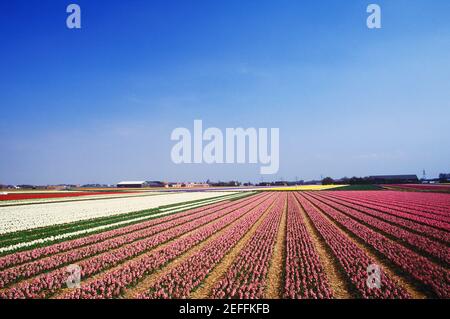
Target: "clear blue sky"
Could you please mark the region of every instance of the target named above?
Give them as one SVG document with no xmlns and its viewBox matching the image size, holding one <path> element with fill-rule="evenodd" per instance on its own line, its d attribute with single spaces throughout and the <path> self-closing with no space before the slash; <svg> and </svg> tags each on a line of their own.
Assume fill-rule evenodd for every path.
<svg viewBox="0 0 450 319">
<path fill-rule="evenodd" d="M 380 174 L 420 173 L 425 168 L 430 177 L 450 169 L 450 0 L 343 1 L 339 0 L 303 1 L 219 0 L 103 1 L 7 0 L 0 2 L 0 183 L 113 183 L 126 179 L 171 180 L 225 180 L 234 179 L 259 181 L 259 165 L 201 165 L 177 166 L 170 161 L 170 132 L 177 127 L 192 127 L 194 119 L 202 119 L 206 127 L 279 127 L 281 136 L 280 172 L 268 179 L 318 178 L 322 175 L 335 177 Z M 383 29 L 375 31 L 366 28 L 366 6 L 374 2 L 381 4 Z M 77 2 L 82 8 L 82 30 L 66 29 L 66 5 Z"/>
</svg>

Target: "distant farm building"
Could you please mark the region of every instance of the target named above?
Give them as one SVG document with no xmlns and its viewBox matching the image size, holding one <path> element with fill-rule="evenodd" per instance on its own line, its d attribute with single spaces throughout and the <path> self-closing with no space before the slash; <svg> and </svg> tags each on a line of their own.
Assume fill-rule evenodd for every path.
<svg viewBox="0 0 450 319">
<path fill-rule="evenodd" d="M 397 184 L 414 183 L 418 183 L 419 181 L 417 175 L 380 175 L 376 176 L 369 176 L 369 179 L 372 183 L 377 184 Z"/>
<path fill-rule="evenodd" d="M 164 188 L 168 187 L 168 183 L 159 181 L 148 181 L 147 183 L 146 181 L 146 186 L 149 187 L 164 187 Z"/>
<path fill-rule="evenodd" d="M 117 184 L 118 189 L 119 188 L 137 188 L 154 187 L 163 188 L 168 187 L 168 183 L 159 181 L 124 181 Z"/>
<path fill-rule="evenodd" d="M 147 187 L 147 182 L 143 181 L 123 181 L 117 184 L 118 189 L 119 188 L 140 188 Z"/>
</svg>

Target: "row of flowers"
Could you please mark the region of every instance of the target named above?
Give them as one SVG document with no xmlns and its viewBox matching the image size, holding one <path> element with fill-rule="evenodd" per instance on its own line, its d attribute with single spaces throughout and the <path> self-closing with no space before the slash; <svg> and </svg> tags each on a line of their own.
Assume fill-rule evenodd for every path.
<svg viewBox="0 0 450 319">
<path fill-rule="evenodd" d="M 434 202 L 437 194 L 430 194 L 412 193 L 407 196 L 408 201 L 404 200 L 400 192 L 376 192 L 373 195 L 372 192 L 363 194 L 356 192 L 356 194 L 338 194 L 347 198 L 358 199 L 366 203 L 371 203 L 376 205 L 394 210 L 405 212 L 418 216 L 446 222 L 450 222 L 450 215 L 449 217 L 450 208 L 448 201 L 448 195 L 443 195 L 447 197 L 447 206 L 440 206 L 444 203 Z"/>
<path fill-rule="evenodd" d="M 138 231 L 159 224 L 207 210 L 212 211 L 213 208 L 218 209 L 225 208 L 231 204 L 227 202 L 221 202 L 175 214 L 170 214 L 166 216 L 131 225 L 108 231 L 103 232 L 72 240 L 68 240 L 63 242 L 51 245 L 45 247 L 41 247 L 21 252 L 14 253 L 0 257 L 0 270 L 15 266 L 44 257 L 94 244 L 108 239 Z M 127 218 L 124 222 L 134 221 L 134 217 L 129 220 Z M 150 218 L 145 216 L 141 218 Z"/>
<path fill-rule="evenodd" d="M 412 298 L 409 294 L 386 274 L 382 271 L 380 275 L 380 284 L 379 288 L 373 288 L 367 285 L 368 274 L 366 269 L 375 262 L 353 241 L 346 236 L 317 210 L 311 204 L 303 195 L 296 194 L 297 198 L 304 208 L 307 214 L 318 231 L 332 251 L 337 260 L 344 270 L 344 272 L 355 289 L 362 298 L 376 298 L 385 299 Z"/>
<path fill-rule="evenodd" d="M 87 196 L 110 195 L 120 195 L 125 196 L 123 195 L 134 194 L 131 192 L 122 192 L 120 193 L 112 191 L 109 192 L 105 191 L 103 192 L 59 192 L 37 193 L 20 193 L 14 192 L 5 194 L 0 196 L 0 201 L 11 201 L 26 200 L 39 199 L 66 198 Z"/>
<path fill-rule="evenodd" d="M 410 184 L 412 185 L 406 184 L 408 185 L 402 184 L 395 184 L 393 185 L 388 185 L 386 186 L 397 187 L 403 189 L 408 189 L 426 191 L 446 191 L 450 192 L 450 185 L 437 185 L 433 184 L 429 185 L 417 184 Z"/>
<path fill-rule="evenodd" d="M 312 197 L 334 208 L 356 220 L 364 223 L 387 234 L 400 241 L 409 245 L 416 250 L 421 251 L 428 255 L 435 257 L 441 261 L 446 263 L 450 263 L 450 250 L 447 246 L 423 236 L 409 231 L 381 220 L 379 219 L 340 204 L 329 200 L 325 197 L 311 194 Z"/>
<path fill-rule="evenodd" d="M 412 221 L 447 231 L 450 231 L 450 224 L 446 222 L 422 216 L 420 213 L 411 213 L 411 210 L 403 209 L 397 208 L 399 209 L 392 208 L 391 206 L 372 202 L 359 198 L 358 199 L 358 205 L 365 207 L 382 211 L 388 214 L 406 219 L 412 220 Z M 343 197 L 344 200 L 354 201 L 354 199 L 346 197 Z"/>
<path fill-rule="evenodd" d="M 366 197 L 372 200 L 383 203 L 383 202 L 388 203 L 396 207 L 405 208 L 409 208 L 413 207 L 416 209 L 421 211 L 444 216 L 448 216 L 450 209 L 450 204 L 448 200 L 448 195 L 442 194 L 423 193 L 415 192 L 387 192 L 384 194 L 367 194 Z"/>
<path fill-rule="evenodd" d="M 355 209 L 364 213 L 387 221 L 400 226 L 414 231 L 429 237 L 435 239 L 448 243 L 450 243 L 450 234 L 443 230 L 439 229 L 406 219 L 389 214 L 380 210 L 369 208 L 370 204 L 366 204 L 367 207 L 363 206 L 359 204 L 358 200 L 344 200 L 330 194 L 326 194 L 327 198 L 335 202 L 351 208 Z"/>
<path fill-rule="evenodd" d="M 388 259 L 404 271 L 423 284 L 428 286 L 438 297 L 445 298 L 450 298 L 450 275 L 446 268 L 440 266 L 433 263 L 428 259 L 420 255 L 398 243 L 390 240 L 381 234 L 354 220 L 342 213 L 326 205 L 307 195 L 304 195 L 313 203 L 332 219 L 345 228 Z"/>
<path fill-rule="evenodd" d="M 360 198 L 365 198 L 382 203 L 385 202 L 391 203 L 396 206 L 403 206 L 408 207 L 412 204 L 425 211 L 433 213 L 440 212 L 447 212 L 450 208 L 450 204 L 448 201 L 448 194 L 429 193 L 411 192 L 387 191 L 377 191 L 368 193 L 358 192 L 354 195 Z M 349 195 L 353 193 L 343 192 Z"/>
<path fill-rule="evenodd" d="M 214 286 L 212 290 L 212 298 L 220 298 L 259 299 L 263 298 L 267 287 L 267 275 L 276 242 L 279 227 L 286 203 L 286 194 L 279 195 L 276 203 L 267 216 L 259 226 L 253 235 L 242 249 L 226 273 Z"/>
<path fill-rule="evenodd" d="M 218 212 L 168 230 L 158 233 L 143 240 L 138 241 L 115 250 L 83 260 L 77 264 L 82 268 L 81 277 L 84 279 L 138 256 L 161 244 L 174 239 L 184 234 L 202 226 L 209 227 L 208 223 L 212 222 L 224 214 L 222 210 Z M 0 295 L 0 297 L 7 298 L 44 298 L 53 294 L 65 286 L 67 275 L 65 269 L 60 268 L 53 271 L 34 277 L 27 281 L 20 282 L 4 290 Z M 234 216 L 237 213 L 230 213 Z"/>
<path fill-rule="evenodd" d="M 224 256 L 250 229 L 254 224 L 267 210 L 272 205 L 273 201 L 258 206 L 254 211 L 241 221 L 210 242 L 204 247 L 174 269 L 166 275 L 160 278 L 151 286 L 147 292 L 137 296 L 142 299 L 165 298 L 187 298 L 191 292 L 198 287 L 214 267 L 221 261 Z M 279 207 L 281 195 L 276 195 L 278 198 L 275 205 Z"/>
<path fill-rule="evenodd" d="M 234 203 L 232 204 L 222 204 L 217 207 L 208 209 L 200 209 L 182 214 L 183 216 L 176 214 L 167 218 L 157 219 L 147 222 L 142 223 L 137 226 L 129 228 L 139 228 L 124 235 L 122 230 L 113 231 L 108 234 L 113 237 L 104 241 L 79 248 L 60 253 L 1 271 L 0 272 L 0 288 L 3 288 L 9 284 L 21 279 L 29 278 L 43 272 L 75 262 L 111 250 L 116 249 L 130 243 L 140 244 L 139 242 L 155 234 L 186 223 L 192 221 L 199 219 L 206 223 L 214 219 L 223 214 L 238 208 L 241 205 L 245 204 L 245 202 Z M 226 206 L 230 206 L 229 208 L 225 209 Z M 31 252 L 31 255 L 37 256 Z"/>
<path fill-rule="evenodd" d="M 105 217 L 156 208 L 161 206 L 211 198 L 231 194 L 226 192 L 192 192 L 190 193 L 173 193 L 160 195 L 140 196 L 125 198 L 115 198 L 69 202 L 4 207 L 0 207 L 0 234 L 9 233 L 24 230 L 60 224 L 70 223 L 102 217 Z"/>
<path fill-rule="evenodd" d="M 220 236 L 222 241 L 231 236 L 241 227 L 251 227 L 258 215 L 261 208 L 269 206 L 273 201 L 275 195 L 269 195 L 255 202 L 251 207 L 241 208 L 228 215 L 213 222 L 184 237 L 182 237 L 157 250 L 138 259 L 133 260 L 118 269 L 107 272 L 98 278 L 81 286 L 81 288 L 70 291 L 60 297 L 65 298 L 90 298 L 95 299 L 119 297 L 125 293 L 127 289 L 139 283 L 142 279 L 181 255 L 193 247 L 208 239 L 208 238 L 236 221 L 238 222 L 232 226 L 230 230 L 226 231 L 226 236 Z M 187 286 L 192 278 L 178 278 L 181 285 Z"/>
<path fill-rule="evenodd" d="M 318 255 L 305 225 L 297 202 L 294 196 L 290 194 L 288 200 L 287 226 L 286 243 L 286 257 L 285 280 L 283 295 L 284 298 L 297 299 L 315 299 L 332 298 L 333 295 L 326 275 L 323 268 Z"/>
<path fill-rule="evenodd" d="M 11 254 L 15 252 L 30 250 L 34 248 L 43 247 L 62 242 L 111 230 L 156 218 L 159 218 L 184 211 L 218 203 L 224 203 L 231 200 L 236 200 L 246 196 L 240 193 L 220 197 L 192 202 L 175 204 L 168 207 L 163 206 L 160 208 L 110 216 L 102 218 L 98 218 L 69 224 L 46 227 L 37 229 L 12 233 L 5 235 L 0 235 L 0 253 L 7 253 Z"/>
</svg>

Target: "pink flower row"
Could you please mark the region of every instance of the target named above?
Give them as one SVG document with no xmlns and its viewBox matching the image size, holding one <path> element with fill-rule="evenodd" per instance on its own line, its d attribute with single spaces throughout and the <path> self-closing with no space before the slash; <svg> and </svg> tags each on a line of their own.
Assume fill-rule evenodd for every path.
<svg viewBox="0 0 450 319">
<path fill-rule="evenodd" d="M 358 205 L 369 208 L 374 209 L 399 217 L 407 219 L 423 224 L 433 227 L 448 231 L 450 230 L 450 224 L 445 222 L 432 219 L 416 214 L 409 212 L 405 209 L 401 210 L 397 209 L 394 209 L 387 205 L 382 205 L 366 201 L 362 199 L 358 199 Z M 354 202 L 354 199 L 345 197 L 342 199 Z"/>
<path fill-rule="evenodd" d="M 113 230 L 107 231 L 97 234 L 91 235 L 78 239 L 70 240 L 40 248 L 36 248 L 31 250 L 15 253 L 0 257 L 0 270 L 44 257 L 85 246 L 99 242 L 116 236 L 123 235 L 168 221 L 207 210 L 213 211 L 213 208 L 217 210 L 233 203 L 227 202 L 214 204 L 167 216 L 128 226 Z"/>
<path fill-rule="evenodd" d="M 145 222 L 141 224 L 148 224 L 148 226 L 127 234 L 113 237 L 105 241 L 90 245 L 85 246 L 78 249 L 72 250 L 59 254 L 55 254 L 49 257 L 41 259 L 15 267 L 0 271 L 0 289 L 20 279 L 25 279 L 46 271 L 72 263 L 76 262 L 80 260 L 106 252 L 140 240 L 144 240 L 149 237 L 155 234 L 197 219 L 204 218 L 208 218 L 203 220 L 205 222 L 212 220 L 220 214 L 226 213 L 238 208 L 240 205 L 245 205 L 245 201 L 233 204 L 229 204 L 227 209 L 221 209 L 218 207 L 201 211 L 200 212 L 187 214 L 179 218 L 172 218 L 164 223 L 164 217 L 158 224 L 157 220 L 153 220 L 153 223 L 149 222 Z M 119 235 L 123 232 L 120 229 L 116 231 Z M 221 205 L 222 208 L 227 205 Z"/>
<path fill-rule="evenodd" d="M 215 233 L 236 221 L 242 216 L 237 225 L 241 225 L 246 221 L 253 220 L 252 217 L 259 211 L 260 207 L 264 207 L 270 204 L 273 200 L 273 196 L 269 196 L 255 202 L 252 207 L 239 209 L 232 213 L 220 219 L 199 229 L 185 237 L 181 237 L 164 247 L 140 258 L 127 263 L 118 269 L 107 272 L 97 279 L 91 282 L 84 284 L 81 288 L 73 290 L 62 296 L 64 298 L 90 298 L 95 299 L 120 297 L 126 290 L 126 289 L 135 285 L 145 277 L 152 273 L 174 259 L 205 240 Z M 180 278 L 181 282 L 188 282 L 190 278 Z M 226 233 L 230 236 L 229 232 Z"/>
<path fill-rule="evenodd" d="M 417 232 L 429 237 L 443 241 L 450 244 L 450 234 L 446 231 L 429 226 L 406 219 L 392 215 L 391 215 L 380 210 L 371 209 L 361 205 L 359 205 L 357 200 L 343 200 L 327 192 L 326 197 L 334 202 L 338 203 L 357 210 L 369 215 L 382 219 Z M 370 206 L 368 203 L 366 206 Z"/>
<path fill-rule="evenodd" d="M 358 247 L 352 240 L 347 237 L 335 226 L 331 223 L 298 192 L 296 195 L 315 227 L 328 245 L 344 270 L 345 275 L 347 276 L 353 286 L 362 298 L 376 298 L 383 299 L 412 298 L 404 289 L 399 286 L 387 275 L 382 270 L 381 275 L 381 284 L 380 288 L 372 288 L 367 285 L 367 280 L 368 276 L 367 271 L 368 266 L 374 263 L 363 250 Z"/>
<path fill-rule="evenodd" d="M 430 198 L 425 199 L 425 201 L 420 204 L 412 202 L 404 202 L 399 199 L 401 195 L 390 197 L 388 191 L 387 193 L 381 192 L 376 192 L 373 195 L 372 192 L 367 192 L 363 195 L 358 192 L 355 194 L 339 194 L 340 196 L 344 196 L 347 198 L 358 199 L 363 202 L 377 205 L 399 211 L 404 211 L 419 216 L 445 222 L 450 222 L 450 207 L 445 207 L 447 208 L 437 206 L 432 202 Z M 418 193 L 414 193 L 417 198 L 422 198 L 425 196 Z M 434 194 L 425 194 L 429 196 Z"/>
<path fill-rule="evenodd" d="M 288 204 L 287 224 L 286 245 L 286 257 L 285 280 L 283 295 L 284 298 L 297 299 L 330 299 L 333 295 L 328 280 L 310 236 L 305 226 L 298 203 L 293 195 L 289 193 Z"/>
<path fill-rule="evenodd" d="M 448 195 L 443 195 L 447 197 L 446 206 L 443 202 L 439 202 L 435 195 L 437 194 L 424 194 L 415 192 L 411 192 L 409 196 L 402 196 L 399 192 L 395 193 L 388 192 L 385 194 L 377 194 L 374 196 L 370 194 L 366 195 L 366 199 L 375 201 L 379 203 L 385 203 L 391 205 L 396 208 L 413 208 L 420 211 L 436 215 L 444 216 L 448 217 L 450 210 L 450 206 L 448 202 Z"/>
<path fill-rule="evenodd" d="M 143 240 L 138 241 L 120 248 L 82 261 L 78 263 L 82 270 L 81 274 L 83 279 L 117 265 L 129 259 L 137 256 L 159 245 L 182 235 L 210 222 L 218 218 L 224 214 L 223 210 L 218 212 L 162 232 L 158 233 Z M 21 282 L 6 289 L 0 294 L 0 298 L 44 298 L 53 294 L 64 287 L 67 276 L 64 268 L 60 268 L 51 272 L 40 275 L 25 282 Z"/>
<path fill-rule="evenodd" d="M 437 191 L 435 190 L 444 191 L 450 191 L 450 185 L 442 185 L 431 184 L 427 185 L 421 184 L 395 184 L 389 186 L 400 187 L 404 189 L 422 190 L 429 191 Z"/>
<path fill-rule="evenodd" d="M 212 298 L 224 298 L 233 299 L 237 298 L 242 299 L 259 299 L 264 298 L 265 291 L 267 287 L 266 281 L 271 258 L 273 254 L 281 218 L 285 208 L 286 200 L 286 194 L 279 195 L 276 203 L 267 216 L 259 226 L 254 234 L 242 249 L 226 273 L 214 286 L 212 290 Z"/>
<path fill-rule="evenodd" d="M 450 298 L 450 273 L 444 268 L 433 263 L 426 258 L 421 256 L 409 249 L 399 244 L 388 239 L 379 233 L 367 227 L 334 209 L 321 203 L 307 195 L 304 195 L 315 205 L 321 208 L 322 211 L 339 224 L 361 239 L 367 244 L 372 247 L 418 281 L 430 287 L 438 297 L 445 298 Z"/>
<path fill-rule="evenodd" d="M 389 191 L 377 191 L 364 194 L 364 192 L 357 192 L 355 195 L 361 198 L 365 198 L 382 202 L 387 201 L 391 202 L 396 205 L 405 205 L 407 206 L 413 204 L 424 209 L 424 210 L 428 210 L 434 213 L 438 211 L 448 212 L 450 208 L 450 204 L 448 198 L 448 194 L 428 193 L 411 192 Z M 353 192 L 349 193 L 346 191 L 347 195 L 351 195 Z"/>
<path fill-rule="evenodd" d="M 423 236 L 409 231 L 381 220 L 379 219 L 340 204 L 329 200 L 325 197 L 319 195 L 309 194 L 314 198 L 331 207 L 334 208 L 356 220 L 360 221 L 389 235 L 409 245 L 414 248 L 438 259 L 443 262 L 450 263 L 450 250 L 447 246 Z"/>
</svg>

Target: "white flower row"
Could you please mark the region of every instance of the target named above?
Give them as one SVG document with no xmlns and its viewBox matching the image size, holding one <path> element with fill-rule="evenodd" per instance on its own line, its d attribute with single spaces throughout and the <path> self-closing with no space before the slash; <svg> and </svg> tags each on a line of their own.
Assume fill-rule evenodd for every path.
<svg viewBox="0 0 450 319">
<path fill-rule="evenodd" d="M 11 206 L 27 204 L 40 203 L 66 202 L 73 201 L 93 200 L 100 199 L 116 198 L 125 197 L 151 196 L 153 195 L 168 194 L 168 192 L 156 192 L 150 192 L 128 193 L 107 194 L 87 195 L 83 196 L 67 197 L 44 198 L 40 198 L 20 200 L 8 200 L 0 201 L 0 206 Z"/>
<path fill-rule="evenodd" d="M 31 241 L 23 242 L 16 244 L 0 248 L 0 253 L 16 250 L 21 248 L 28 247 L 38 244 L 73 238 L 73 237 L 82 235 L 86 235 L 97 232 L 114 227 L 118 227 L 118 226 L 141 221 L 152 218 L 161 217 L 166 215 L 191 209 L 213 203 L 220 201 L 222 199 L 210 199 L 212 200 L 196 204 L 182 205 L 175 207 L 171 209 L 166 209 L 160 213 L 129 219 L 122 221 L 105 225 L 89 228 L 78 231 L 61 234 L 62 235 L 51 236 Z"/>
<path fill-rule="evenodd" d="M 231 192 L 187 192 L 183 193 L 173 193 L 155 196 L 145 196 L 126 198 L 114 198 L 57 203 L 50 203 L 20 206 L 0 207 L 0 234 L 35 228 L 68 223 L 89 219 L 133 212 L 174 204 L 197 200 L 205 199 L 232 194 Z"/>
</svg>

